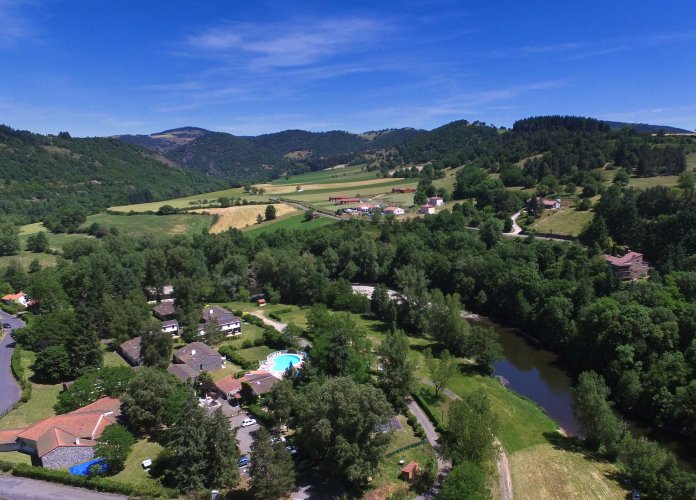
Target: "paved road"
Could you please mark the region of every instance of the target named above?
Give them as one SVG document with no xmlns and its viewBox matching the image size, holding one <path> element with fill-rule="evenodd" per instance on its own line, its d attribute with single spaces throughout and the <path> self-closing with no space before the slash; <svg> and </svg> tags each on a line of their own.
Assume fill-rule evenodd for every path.
<svg viewBox="0 0 696 500">
<path fill-rule="evenodd" d="M 0 498 L 7 500 L 118 500 L 126 500 L 126 496 L 104 493 L 31 479 L 11 476 L 0 475 Z"/>
<path fill-rule="evenodd" d="M 426 492 L 416 497 L 416 500 L 429 500 L 435 498 L 443 481 L 449 473 L 452 466 L 451 462 L 443 457 L 440 452 L 439 438 L 434 426 L 417 402 L 410 400 L 407 405 L 409 410 L 416 418 L 416 419 L 423 428 L 430 444 L 434 449 L 436 453 L 438 470 L 438 476 L 432 487 Z"/>
<path fill-rule="evenodd" d="M 19 387 L 12 374 L 10 366 L 12 354 L 14 347 L 14 342 L 10 331 L 5 333 L 4 337 L 0 343 L 0 415 L 4 415 L 5 412 L 9 411 L 20 398 L 21 392 Z M 0 319 L 2 323 L 10 323 L 12 330 L 25 327 L 25 323 L 21 320 L 14 317 L 5 312 L 0 310 Z"/>
</svg>

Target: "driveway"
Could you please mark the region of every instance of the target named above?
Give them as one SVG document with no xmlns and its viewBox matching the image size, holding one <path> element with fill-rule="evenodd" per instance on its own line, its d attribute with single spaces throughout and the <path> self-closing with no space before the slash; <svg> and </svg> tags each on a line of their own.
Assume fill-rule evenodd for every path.
<svg viewBox="0 0 696 500">
<path fill-rule="evenodd" d="M 5 312 L 0 310 L 0 319 L 2 323 L 9 323 L 12 328 L 10 331 L 6 332 L 0 344 L 0 415 L 3 415 L 12 408 L 19 399 L 21 394 L 19 387 L 11 372 L 11 359 L 14 347 L 14 342 L 11 333 L 14 329 L 22 328 L 26 325 L 22 320 L 15 318 L 11 315 Z"/>
<path fill-rule="evenodd" d="M 104 493 L 31 479 L 11 476 L 0 475 L 0 498 L 11 500 L 126 500 L 126 496 Z"/>
<path fill-rule="evenodd" d="M 251 426 L 245 427 L 244 428 L 240 427 L 238 431 L 236 436 L 238 444 L 240 450 L 240 454 L 247 454 L 251 452 L 251 448 L 255 437 L 256 432 L 260 427 L 258 423 Z"/>
</svg>

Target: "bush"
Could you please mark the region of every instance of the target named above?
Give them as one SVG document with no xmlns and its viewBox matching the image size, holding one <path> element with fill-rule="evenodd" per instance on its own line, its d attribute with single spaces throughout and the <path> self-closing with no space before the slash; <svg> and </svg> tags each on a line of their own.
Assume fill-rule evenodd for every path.
<svg viewBox="0 0 696 500">
<path fill-rule="evenodd" d="M 242 346 L 243 349 L 247 349 L 253 347 L 254 345 L 252 340 L 251 339 L 247 339 L 243 341 Z"/>
<path fill-rule="evenodd" d="M 21 393 L 20 402 L 27 402 L 31 398 L 32 390 L 32 384 L 24 377 L 24 368 L 21 362 L 21 356 L 22 350 L 20 346 L 16 346 L 11 357 L 11 371 L 21 387 Z"/>
<path fill-rule="evenodd" d="M 254 403 L 246 406 L 247 411 L 251 414 L 261 423 L 266 426 L 271 427 L 275 424 L 275 420 L 271 414 L 263 409 L 259 405 Z"/>
<path fill-rule="evenodd" d="M 224 356 L 231 362 L 241 367 L 242 369 L 247 370 L 254 368 L 255 364 L 243 358 L 233 347 L 229 346 L 224 346 L 219 349 L 220 354 Z"/>
<path fill-rule="evenodd" d="M 431 422 L 433 422 L 436 428 L 439 432 L 443 432 L 446 430 L 443 426 L 443 424 L 435 415 L 419 393 L 415 392 L 412 395 L 414 400 L 415 400 L 427 415 Z"/>
<path fill-rule="evenodd" d="M 282 318 L 276 313 L 269 313 L 268 316 L 272 319 L 276 321 L 282 321 Z"/>
<path fill-rule="evenodd" d="M 262 337 L 263 338 L 258 338 L 253 341 L 253 346 L 255 346 L 256 347 L 265 345 L 264 338 Z"/>
</svg>

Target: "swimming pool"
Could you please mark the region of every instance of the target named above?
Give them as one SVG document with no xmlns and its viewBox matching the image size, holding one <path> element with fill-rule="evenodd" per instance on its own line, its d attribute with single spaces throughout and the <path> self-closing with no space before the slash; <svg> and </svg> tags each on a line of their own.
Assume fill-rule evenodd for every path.
<svg viewBox="0 0 696 500">
<path fill-rule="evenodd" d="M 101 465 L 101 470 L 103 474 L 108 469 L 105 458 L 98 458 L 84 463 L 73 466 L 69 468 L 69 473 L 73 475 L 77 475 L 84 476 L 88 475 L 89 467 L 92 465 L 97 464 Z"/>
<path fill-rule="evenodd" d="M 296 354 L 283 354 L 274 357 L 271 361 L 271 365 L 270 369 L 273 371 L 284 371 L 290 366 L 294 366 L 301 362 L 301 357 Z"/>
</svg>

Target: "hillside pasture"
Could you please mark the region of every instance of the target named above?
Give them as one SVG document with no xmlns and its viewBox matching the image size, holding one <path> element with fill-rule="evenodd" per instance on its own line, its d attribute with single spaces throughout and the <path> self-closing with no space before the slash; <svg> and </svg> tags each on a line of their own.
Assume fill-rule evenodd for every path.
<svg viewBox="0 0 696 500">
<path fill-rule="evenodd" d="M 330 169 L 290 176 L 287 180 L 285 178 L 274 180 L 269 184 L 278 185 L 293 185 L 314 184 L 351 182 L 381 178 L 379 172 L 367 172 L 362 170 L 363 165 L 356 165 Z"/>
<path fill-rule="evenodd" d="M 549 233 L 568 236 L 579 236 L 585 228 L 592 220 L 594 213 L 590 211 L 577 211 L 571 208 L 562 208 L 559 210 L 545 210 L 540 218 L 528 228 L 530 230 L 542 233 Z"/>
<path fill-rule="evenodd" d="M 258 216 L 265 217 L 265 212 L 268 205 L 248 205 L 223 208 L 202 209 L 194 211 L 195 213 L 219 217 L 208 231 L 215 234 L 223 232 L 231 228 L 242 229 L 256 224 Z M 299 212 L 299 209 L 284 203 L 272 205 L 276 208 L 276 215 L 278 217 Z"/>
<path fill-rule="evenodd" d="M 100 213 L 88 217 L 81 229 L 88 229 L 93 223 L 97 223 L 108 230 L 115 227 L 119 234 L 137 238 L 147 235 L 158 237 L 167 237 L 184 234 L 198 234 L 207 229 L 211 226 L 213 219 L 212 215 L 195 214 L 151 215 L 144 214 L 140 215 L 115 215 L 104 213 Z"/>
<path fill-rule="evenodd" d="M 310 221 L 305 221 L 304 214 L 295 215 L 289 214 L 275 220 L 252 226 L 244 229 L 246 235 L 251 236 L 256 236 L 276 231 L 280 229 L 293 230 L 308 230 L 332 224 L 337 220 L 327 217 L 317 217 Z"/>
<path fill-rule="evenodd" d="M 257 184 L 256 187 L 264 189 L 268 195 L 289 194 L 293 193 L 302 194 L 305 192 L 313 192 L 322 191 L 331 192 L 335 190 L 354 189 L 360 189 L 367 187 L 386 185 L 396 185 L 400 183 L 391 178 L 384 178 L 374 176 L 366 180 L 354 180 L 342 182 L 308 183 L 303 184 L 299 183 L 282 185 L 266 184 Z M 302 188 L 302 192 L 297 191 L 298 186 Z"/>
<path fill-rule="evenodd" d="M 175 199 L 153 202 L 110 207 L 109 210 L 121 212 L 146 212 L 150 211 L 155 212 L 163 205 L 169 205 L 181 209 L 192 208 L 203 205 L 217 204 L 220 197 L 235 198 L 245 199 L 251 202 L 265 202 L 269 201 L 267 196 L 247 194 L 242 188 L 233 188 L 231 189 L 223 190 Z"/>
</svg>

